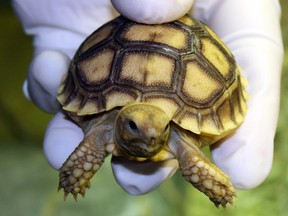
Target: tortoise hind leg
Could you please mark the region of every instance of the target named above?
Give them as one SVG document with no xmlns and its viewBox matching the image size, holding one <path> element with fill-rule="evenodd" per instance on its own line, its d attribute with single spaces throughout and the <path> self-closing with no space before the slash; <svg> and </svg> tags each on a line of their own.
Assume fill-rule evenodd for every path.
<svg viewBox="0 0 288 216">
<path fill-rule="evenodd" d="M 106 145 L 109 143 L 111 135 L 111 126 L 107 125 L 96 125 L 91 127 L 89 131 L 85 136 L 83 140 L 65 162 L 60 169 L 60 178 L 58 190 L 64 188 L 65 198 L 70 192 L 76 200 L 78 194 L 85 195 L 85 190 L 90 187 L 90 180 L 104 162 L 106 155 Z"/>
<path fill-rule="evenodd" d="M 234 188 L 232 184 L 229 180 L 229 177 L 208 159 L 199 149 L 195 144 L 198 141 L 194 138 L 189 136 L 185 133 L 177 131 L 176 139 L 173 139 L 174 144 L 172 148 L 175 155 L 178 160 L 180 169 L 184 178 L 199 190 L 208 196 L 214 203 L 217 207 L 221 204 L 224 208 L 227 203 L 233 204 L 233 199 L 236 195 Z"/>
</svg>

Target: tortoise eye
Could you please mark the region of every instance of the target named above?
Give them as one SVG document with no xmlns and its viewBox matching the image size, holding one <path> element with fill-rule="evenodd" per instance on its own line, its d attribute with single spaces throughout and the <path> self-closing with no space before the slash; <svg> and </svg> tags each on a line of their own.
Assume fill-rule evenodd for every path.
<svg viewBox="0 0 288 216">
<path fill-rule="evenodd" d="M 133 131 L 138 131 L 138 128 L 136 124 L 133 120 L 131 120 L 128 122 L 129 128 Z"/>
</svg>

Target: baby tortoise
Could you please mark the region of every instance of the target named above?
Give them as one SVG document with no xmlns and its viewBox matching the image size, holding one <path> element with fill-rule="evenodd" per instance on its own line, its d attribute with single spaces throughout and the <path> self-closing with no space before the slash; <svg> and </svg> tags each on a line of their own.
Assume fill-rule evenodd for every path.
<svg viewBox="0 0 288 216">
<path fill-rule="evenodd" d="M 120 16 L 104 25 L 94 32 L 83 42 L 72 60 L 69 72 L 63 80 L 58 92 L 58 99 L 65 113 L 83 129 L 85 136 L 80 144 L 61 167 L 59 189 L 63 188 L 66 195 L 70 193 L 76 198 L 78 193 L 84 195 L 85 191 L 90 185 L 90 180 L 103 163 L 106 156 L 110 153 L 133 160 L 141 161 L 145 160 L 158 161 L 176 158 L 184 178 L 199 190 L 207 195 L 217 206 L 221 205 L 225 207 L 227 203 L 233 203 L 232 199 L 236 194 L 228 176 L 212 163 L 198 148 L 212 144 L 229 135 L 242 123 L 247 109 L 246 79 L 241 75 L 241 71 L 232 54 L 215 33 L 203 23 L 186 15 L 178 20 L 169 23 L 153 25 L 148 25 L 137 23 Z"/>
</svg>

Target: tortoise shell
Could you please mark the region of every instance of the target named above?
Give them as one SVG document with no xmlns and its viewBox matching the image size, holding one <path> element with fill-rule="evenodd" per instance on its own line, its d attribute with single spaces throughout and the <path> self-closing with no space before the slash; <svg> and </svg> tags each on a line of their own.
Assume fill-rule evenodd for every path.
<svg viewBox="0 0 288 216">
<path fill-rule="evenodd" d="M 176 21 L 164 24 L 150 25 L 140 24 L 119 16 L 91 34 L 81 45 L 75 55 L 68 73 L 58 91 L 58 99 L 64 110 L 81 116 L 96 114 L 136 102 L 150 103 L 163 109 L 171 120 L 181 127 L 197 134 L 218 135 L 233 130 L 242 122 L 247 109 L 246 104 L 247 94 L 245 90 L 246 81 L 241 75 L 241 71 L 231 53 L 225 45 L 213 31 L 203 23 L 189 16 L 185 16 Z"/>
</svg>

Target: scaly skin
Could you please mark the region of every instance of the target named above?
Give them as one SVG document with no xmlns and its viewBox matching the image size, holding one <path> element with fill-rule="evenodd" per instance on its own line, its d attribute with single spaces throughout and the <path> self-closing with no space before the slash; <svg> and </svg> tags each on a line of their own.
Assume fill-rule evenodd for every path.
<svg viewBox="0 0 288 216">
<path fill-rule="evenodd" d="M 107 119 L 105 114 L 102 118 L 91 121 L 87 128 L 88 130 L 83 140 L 65 162 L 60 169 L 60 173 L 59 175 L 60 179 L 59 184 L 59 190 L 63 188 L 64 192 L 65 199 L 70 192 L 73 196 L 76 201 L 78 194 L 85 195 L 85 190 L 90 187 L 90 180 L 99 169 L 103 163 L 107 154 L 106 150 L 106 146 L 111 142 L 111 137 L 113 137 L 113 121 L 109 118 Z"/>
<path fill-rule="evenodd" d="M 227 203 L 233 204 L 233 197 L 237 197 L 232 183 L 229 181 L 229 177 L 215 165 L 209 161 L 209 160 L 199 149 L 197 145 L 199 141 L 190 134 L 178 130 L 174 130 L 171 132 L 173 138 L 169 141 L 169 146 L 177 159 L 178 159 L 180 169 L 184 178 L 189 182 L 196 188 L 208 196 L 213 203 L 217 206 L 221 205 L 225 208 Z"/>
</svg>

